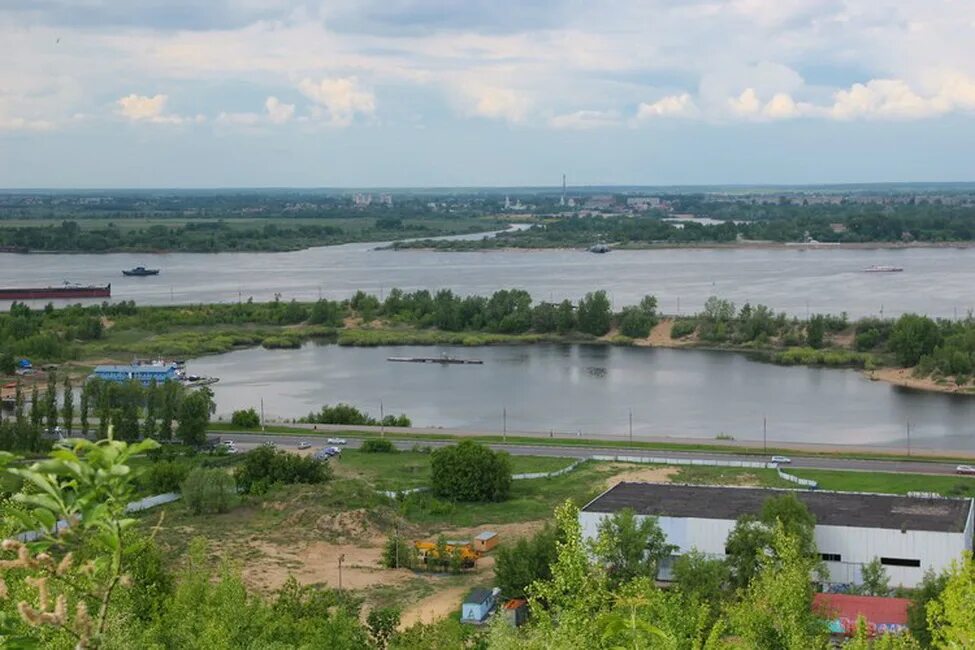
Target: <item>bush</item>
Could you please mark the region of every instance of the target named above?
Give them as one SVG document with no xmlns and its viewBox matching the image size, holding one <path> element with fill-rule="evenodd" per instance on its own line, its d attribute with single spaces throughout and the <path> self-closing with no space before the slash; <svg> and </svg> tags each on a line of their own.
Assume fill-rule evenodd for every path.
<svg viewBox="0 0 975 650">
<path fill-rule="evenodd" d="M 312 412 L 307 416 L 299 419 L 300 422 L 307 423 L 350 425 L 367 425 L 376 426 L 380 425 L 380 421 L 373 418 L 366 413 L 351 405 L 340 403 L 334 406 L 324 405 L 319 412 Z M 388 415 L 384 417 L 381 423 L 387 426 L 394 426 L 407 427 L 411 426 L 411 420 L 404 414 L 399 415 Z"/>
<path fill-rule="evenodd" d="M 510 461 L 507 453 L 493 451 L 487 447 L 466 439 L 457 445 L 440 448 L 433 452 L 431 462 L 432 488 L 435 495 L 457 501 L 478 502 L 503 501 L 509 494 L 512 480 Z"/>
<path fill-rule="evenodd" d="M 184 462 L 173 460 L 161 460 L 151 464 L 142 476 L 140 481 L 147 491 L 157 494 L 178 491 L 189 473 L 189 466 Z"/>
<path fill-rule="evenodd" d="M 360 451 L 366 453 L 393 453 L 398 451 L 391 441 L 384 439 L 368 439 L 363 441 L 360 447 Z"/>
<path fill-rule="evenodd" d="M 246 428 L 256 428 L 260 426 L 260 417 L 253 407 L 245 410 L 237 410 L 232 413 L 231 423 L 235 426 Z"/>
<path fill-rule="evenodd" d="M 677 339 L 692 335 L 697 330 L 697 323 L 692 320 L 678 320 L 673 323 L 671 331 L 671 339 Z"/>
<path fill-rule="evenodd" d="M 233 477 L 228 473 L 220 469 L 197 468 L 190 472 L 181 487 L 184 502 L 194 514 L 227 512 L 237 501 L 237 487 Z"/>
<path fill-rule="evenodd" d="M 270 447 L 263 446 L 246 454 L 241 464 L 236 471 L 237 482 L 245 493 L 254 494 L 261 494 L 271 486 L 277 484 L 312 484 L 323 483 L 331 478 L 331 470 L 325 461 L 320 461 L 311 456 L 303 457 Z"/>
</svg>

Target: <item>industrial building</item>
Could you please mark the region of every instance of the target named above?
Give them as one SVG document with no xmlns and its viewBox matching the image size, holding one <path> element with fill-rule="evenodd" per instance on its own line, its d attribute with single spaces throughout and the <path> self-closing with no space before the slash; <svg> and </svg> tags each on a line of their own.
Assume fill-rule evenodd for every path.
<svg viewBox="0 0 975 650">
<path fill-rule="evenodd" d="M 106 381 L 123 382 L 135 379 L 145 385 L 149 385 L 154 380 L 160 384 L 168 380 L 175 380 L 178 376 L 176 365 L 152 364 L 143 364 L 139 365 L 109 365 L 97 366 L 92 375 Z"/>
<path fill-rule="evenodd" d="M 972 551 L 975 531 L 975 500 L 817 491 L 793 491 L 816 518 L 814 536 L 832 585 L 855 585 L 861 583 L 861 567 L 878 557 L 888 573 L 891 586 L 915 587 L 929 568 L 939 573 L 967 550 Z M 595 538 L 600 520 L 625 508 L 631 508 L 638 517 L 655 516 L 669 543 L 677 547 L 676 556 L 694 549 L 716 557 L 725 556 L 725 542 L 740 516 L 748 514 L 758 515 L 767 499 L 788 491 L 762 488 L 720 487 L 623 482 L 608 490 L 583 507 L 579 515 L 583 536 Z M 673 556 L 661 566 L 660 579 L 669 579 Z"/>
</svg>

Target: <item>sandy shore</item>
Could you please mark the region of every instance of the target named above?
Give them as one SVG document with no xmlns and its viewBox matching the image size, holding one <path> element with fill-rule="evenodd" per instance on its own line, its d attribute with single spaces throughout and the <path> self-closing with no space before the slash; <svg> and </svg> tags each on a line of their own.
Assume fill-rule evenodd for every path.
<svg viewBox="0 0 975 650">
<path fill-rule="evenodd" d="M 610 249 L 623 251 L 683 249 L 688 250 L 737 249 L 784 250 L 831 250 L 922 249 L 937 248 L 966 249 L 975 247 L 975 241 L 945 242 L 853 242 L 831 243 L 827 242 L 813 243 L 758 241 L 738 241 L 734 242 L 699 242 L 689 243 L 667 242 L 631 245 L 623 247 L 616 247 L 610 243 Z M 424 247 L 395 248 L 389 247 L 381 250 L 443 252 L 503 252 L 510 253 L 519 252 L 532 253 L 536 252 L 574 250 L 586 253 L 586 248 L 577 246 L 522 247 L 452 248 Z"/>
<path fill-rule="evenodd" d="M 952 382 L 940 383 L 929 377 L 922 378 L 913 376 L 913 368 L 885 368 L 863 372 L 870 380 L 882 381 L 906 388 L 936 392 L 969 395 L 975 395 L 975 387 L 968 385 L 959 386 Z"/>
</svg>

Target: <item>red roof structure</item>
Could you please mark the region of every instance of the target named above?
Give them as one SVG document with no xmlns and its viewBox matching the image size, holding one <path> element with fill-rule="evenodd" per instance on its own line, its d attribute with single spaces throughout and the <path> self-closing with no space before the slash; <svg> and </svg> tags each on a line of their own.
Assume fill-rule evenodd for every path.
<svg viewBox="0 0 975 650">
<path fill-rule="evenodd" d="M 907 611 L 911 601 L 904 598 L 894 598 L 825 593 L 814 594 L 813 608 L 816 613 L 830 620 L 830 629 L 832 633 L 851 636 L 855 633 L 857 619 L 861 614 L 867 620 L 870 635 L 889 633 L 898 633 L 906 629 L 908 620 Z"/>
</svg>

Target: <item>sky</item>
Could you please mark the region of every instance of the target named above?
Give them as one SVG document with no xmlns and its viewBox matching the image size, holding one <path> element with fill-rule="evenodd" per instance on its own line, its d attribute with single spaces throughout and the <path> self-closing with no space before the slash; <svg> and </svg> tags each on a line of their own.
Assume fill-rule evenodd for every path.
<svg viewBox="0 0 975 650">
<path fill-rule="evenodd" d="M 558 185 L 564 172 L 570 185 L 631 184 L 780 184 L 975 180 L 975 0 L 961 0 L 332 0 L 0 0 L 0 187 L 359 187 Z"/>
</svg>

